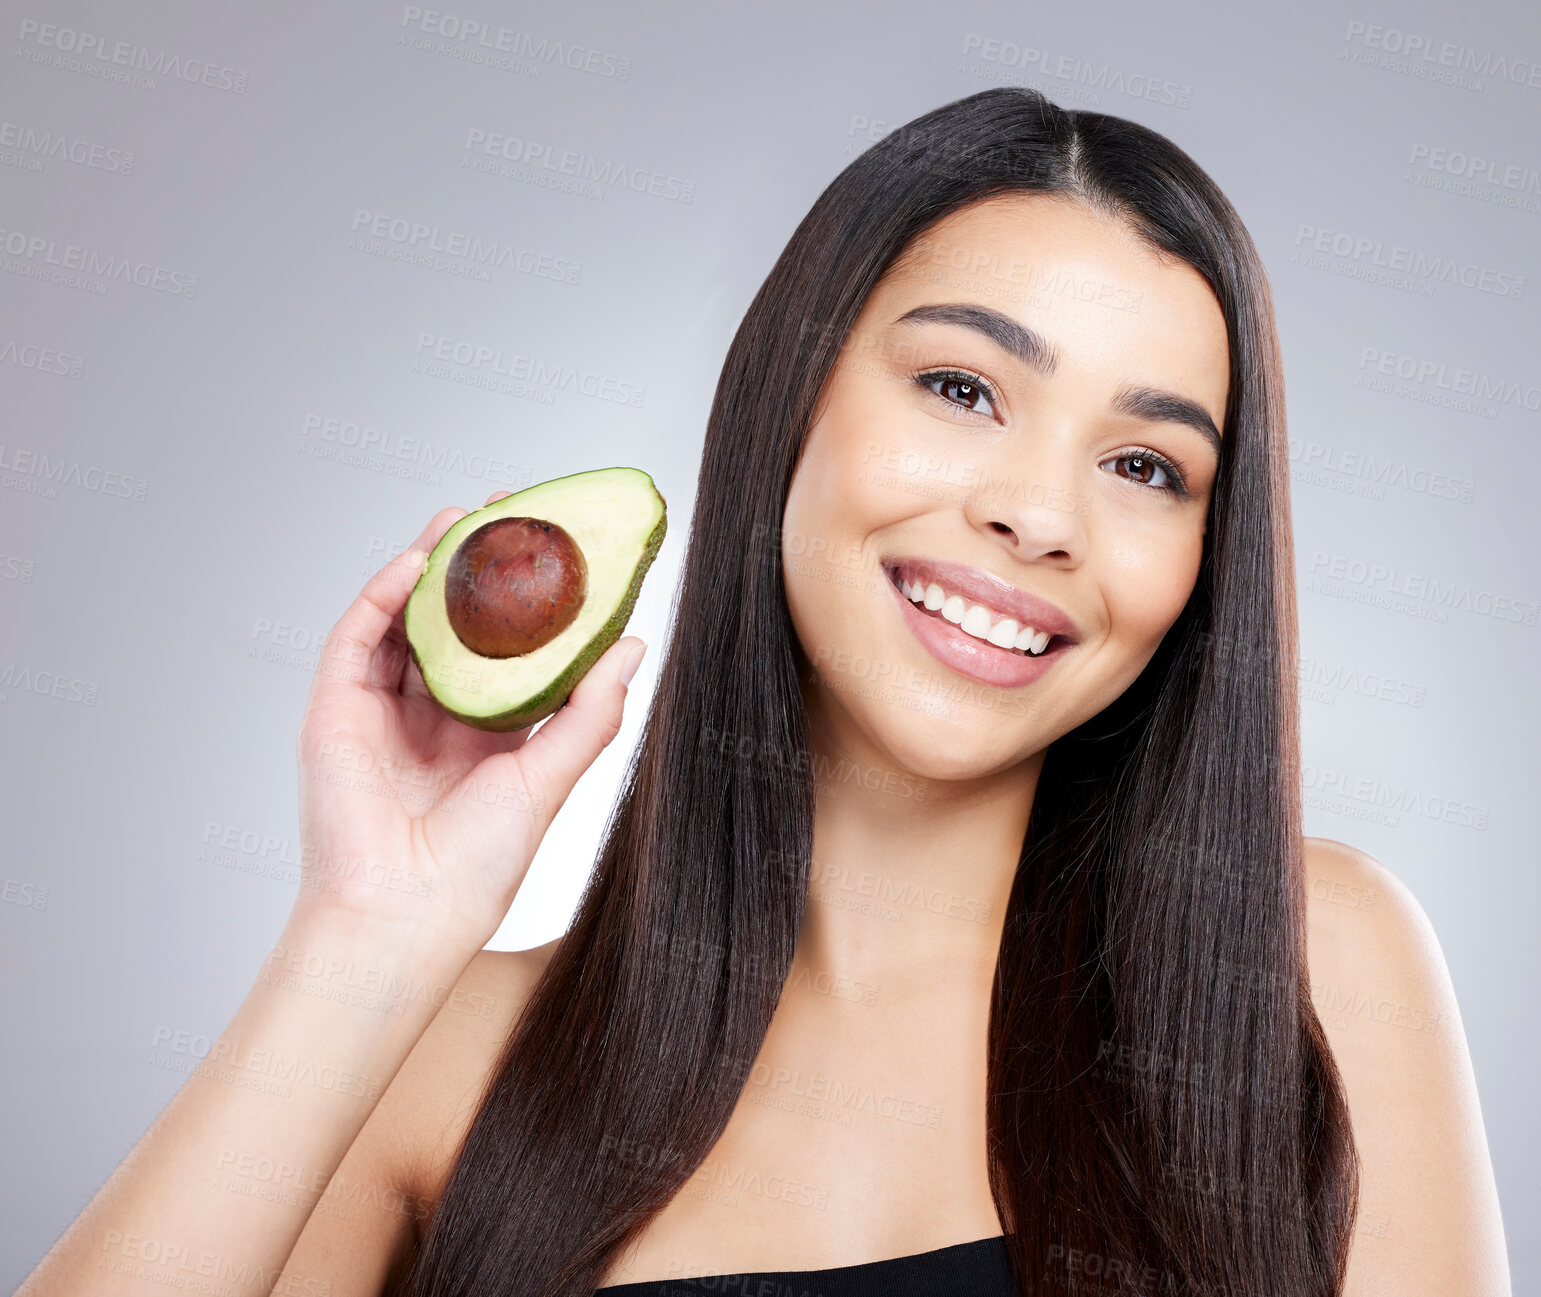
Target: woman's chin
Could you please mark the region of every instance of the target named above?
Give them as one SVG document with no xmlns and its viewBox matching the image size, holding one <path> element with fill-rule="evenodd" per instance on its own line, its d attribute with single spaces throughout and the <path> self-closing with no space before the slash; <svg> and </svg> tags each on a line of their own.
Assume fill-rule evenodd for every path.
<svg viewBox="0 0 1541 1297">
<path fill-rule="evenodd" d="M 965 782 L 996 775 L 1029 759 L 1048 744 L 1036 742 L 1021 724 L 1004 724 L 1000 718 L 979 707 L 957 704 L 937 707 L 933 713 L 919 712 L 878 716 L 869 714 L 863 726 L 877 736 L 894 766 L 918 778 L 939 783 Z"/>
</svg>

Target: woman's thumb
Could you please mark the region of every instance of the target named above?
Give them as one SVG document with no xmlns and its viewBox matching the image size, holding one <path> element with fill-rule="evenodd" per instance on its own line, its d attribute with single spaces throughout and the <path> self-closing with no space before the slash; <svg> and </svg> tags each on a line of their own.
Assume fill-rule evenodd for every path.
<svg viewBox="0 0 1541 1297">
<path fill-rule="evenodd" d="M 647 646 L 641 639 L 629 635 L 610 647 L 576 685 L 563 706 L 533 733 L 517 754 L 530 785 L 545 798 L 549 814 L 554 814 L 584 771 L 616 736 L 621 726 L 627 688 L 641 661 Z"/>
<path fill-rule="evenodd" d="M 620 642 L 632 646 L 619 670 L 619 681 L 622 686 L 628 686 L 635 674 L 645 654 L 647 646 L 645 642 L 635 637 L 628 637 Z"/>
</svg>

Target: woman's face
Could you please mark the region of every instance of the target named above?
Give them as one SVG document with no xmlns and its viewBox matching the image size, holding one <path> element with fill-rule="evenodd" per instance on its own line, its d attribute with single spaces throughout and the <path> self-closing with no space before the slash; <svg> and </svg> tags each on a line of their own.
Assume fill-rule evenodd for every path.
<svg viewBox="0 0 1541 1297">
<path fill-rule="evenodd" d="M 1124 223 L 1060 196 L 1016 194 L 979 201 L 939 221 L 898 260 L 870 295 L 825 386 L 790 489 L 780 540 L 790 613 L 812 670 L 806 690 L 817 729 L 833 727 L 869 757 L 938 780 L 990 774 L 1020 762 L 1108 706 L 1135 680 L 1184 606 L 1196 580 L 1228 394 L 1228 341 L 1220 306 L 1202 277 L 1184 262 L 1159 259 Z"/>
</svg>

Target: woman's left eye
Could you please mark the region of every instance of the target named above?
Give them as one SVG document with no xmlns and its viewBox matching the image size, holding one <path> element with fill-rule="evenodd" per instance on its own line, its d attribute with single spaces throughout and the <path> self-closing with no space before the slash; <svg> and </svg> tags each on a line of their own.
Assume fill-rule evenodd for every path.
<svg viewBox="0 0 1541 1297">
<path fill-rule="evenodd" d="M 962 409 L 991 416 L 995 415 L 994 394 L 990 386 L 977 376 L 960 370 L 941 370 L 916 375 L 916 382 L 949 403 Z"/>
<path fill-rule="evenodd" d="M 1171 461 L 1150 451 L 1141 450 L 1122 453 L 1103 464 L 1125 464 L 1129 466 L 1128 472 L 1119 472 L 1115 469 L 1110 470 L 1136 484 L 1150 489 L 1182 496 L 1187 494 L 1186 486 L 1181 473 Z"/>
</svg>

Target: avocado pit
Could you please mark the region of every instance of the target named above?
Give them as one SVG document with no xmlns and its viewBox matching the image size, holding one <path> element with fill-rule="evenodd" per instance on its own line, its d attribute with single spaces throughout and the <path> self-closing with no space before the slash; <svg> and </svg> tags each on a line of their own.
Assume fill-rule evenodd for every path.
<svg viewBox="0 0 1541 1297">
<path fill-rule="evenodd" d="M 551 641 L 575 621 L 587 593 L 588 568 L 582 552 L 566 530 L 552 521 L 528 517 L 507 517 L 488 522 L 463 539 L 447 564 L 444 587 L 447 616 L 454 633 L 465 647 L 486 658 L 508 658 L 524 655 Z"/>
</svg>

